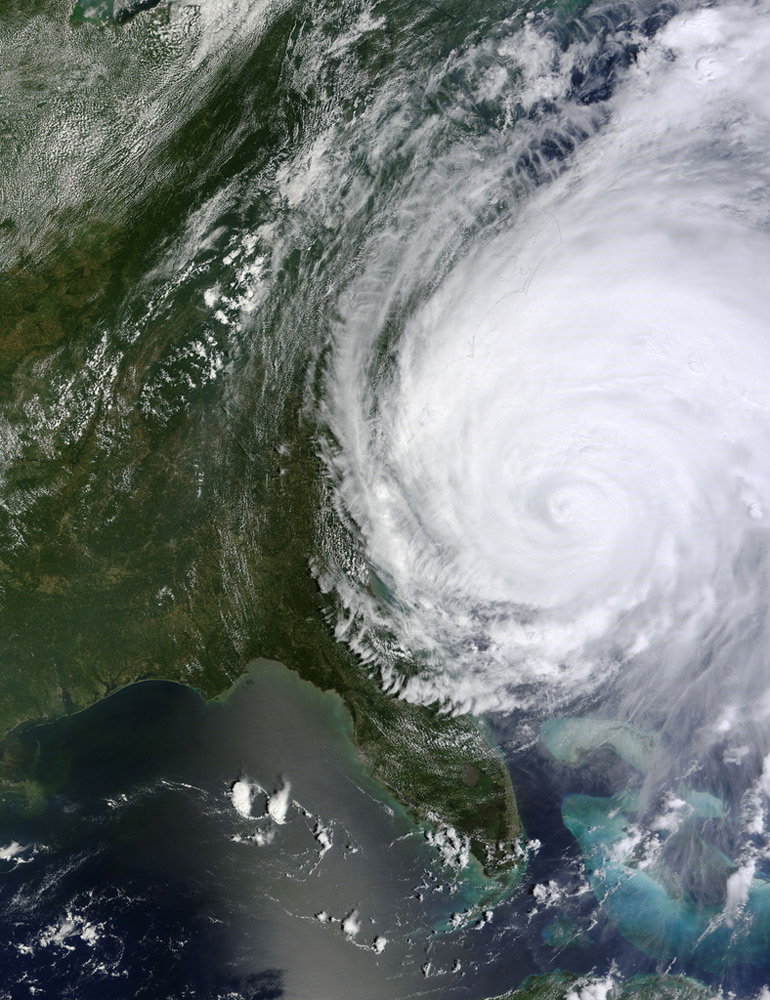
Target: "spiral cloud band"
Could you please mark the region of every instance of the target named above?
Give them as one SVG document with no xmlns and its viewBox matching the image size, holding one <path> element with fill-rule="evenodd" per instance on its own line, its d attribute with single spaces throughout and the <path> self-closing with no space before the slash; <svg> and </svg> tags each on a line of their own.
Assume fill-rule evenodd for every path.
<svg viewBox="0 0 770 1000">
<path fill-rule="evenodd" d="M 351 345 L 351 321 L 339 334 L 334 370 L 336 403 L 329 419 L 339 446 L 336 468 L 339 503 L 355 522 L 376 587 L 337 585 L 348 614 L 339 631 L 374 661 L 381 632 L 392 635 L 391 649 L 419 664 L 418 672 L 392 680 L 405 697 L 487 712 L 545 700 L 557 705 L 612 692 L 628 713 L 659 710 L 671 721 L 685 699 L 690 717 L 719 731 L 737 717 L 760 721 L 770 709 L 763 681 L 770 663 L 768 527 L 770 523 L 770 204 L 770 8 L 757 4 L 678 13 L 638 54 L 608 103 L 607 121 L 578 148 L 561 173 L 538 186 L 508 227 L 469 250 L 403 323 L 386 372 L 373 382 L 370 370 L 378 332 Z"/>
</svg>

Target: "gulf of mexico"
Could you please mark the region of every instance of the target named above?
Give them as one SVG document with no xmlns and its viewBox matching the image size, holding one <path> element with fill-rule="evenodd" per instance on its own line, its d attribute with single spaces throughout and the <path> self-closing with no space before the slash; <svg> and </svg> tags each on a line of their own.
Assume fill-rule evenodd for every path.
<svg viewBox="0 0 770 1000">
<path fill-rule="evenodd" d="M 14 988 L 32 988 L 37 996 L 122 997 L 374 998 L 426 995 L 461 997 L 500 990 L 521 978 L 504 959 L 489 960 L 493 927 L 437 934 L 432 930 L 468 905 L 472 890 L 444 866 L 400 807 L 370 780 L 352 745 L 352 721 L 335 694 L 322 693 L 279 664 L 260 660 L 226 698 L 206 704 L 191 688 L 167 682 L 141 682 L 122 689 L 84 712 L 21 732 L 16 745 L 37 761 L 32 775 L 42 795 L 29 816 L 7 806 L 1 817 L 0 906 L 8 932 L 0 946 L 0 960 Z"/>
</svg>

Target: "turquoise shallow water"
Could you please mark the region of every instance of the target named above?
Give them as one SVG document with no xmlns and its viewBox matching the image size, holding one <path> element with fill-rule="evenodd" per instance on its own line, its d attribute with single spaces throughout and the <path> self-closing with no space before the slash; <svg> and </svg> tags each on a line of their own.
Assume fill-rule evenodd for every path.
<svg viewBox="0 0 770 1000">
<path fill-rule="evenodd" d="M 42 814 L 2 817 L 0 900 L 8 934 L 0 948 L 15 989 L 111 997 L 481 997 L 553 968 L 650 973 L 660 961 L 750 998 L 766 983 L 768 902 L 767 515 L 770 506 L 767 317 L 768 4 L 615 3 L 293 3 L 289 0 L 129 3 L 11 0 L 0 11 L 0 256 L 7 272 L 0 287 L 0 707 L 8 726 L 81 707 L 137 677 L 174 677 L 210 693 L 227 690 L 255 654 L 275 656 L 323 685 L 364 673 L 392 695 L 490 714 L 508 757 L 532 849 L 528 876 L 513 899 L 451 933 L 446 926 L 474 901 L 474 877 L 458 878 L 356 761 L 341 703 L 263 660 L 224 702 L 206 705 L 192 689 L 148 680 L 23 737 L 46 796 Z"/>
<path fill-rule="evenodd" d="M 567 794 L 562 803 L 562 819 L 580 847 L 591 887 L 607 918 L 629 942 L 654 959 L 688 963 L 705 972 L 723 974 L 735 966 L 767 968 L 770 963 L 770 881 L 757 868 L 757 856 L 729 857 L 719 846 L 740 823 L 742 809 L 684 780 L 675 794 L 667 793 L 654 811 L 655 798 L 643 781 L 657 760 L 671 753 L 661 735 L 613 720 L 588 718 L 549 719 L 539 727 L 544 744 L 555 758 L 573 768 L 591 763 L 601 751 L 611 751 L 634 769 L 621 784 L 622 790 L 606 796 Z M 709 784 L 703 771 L 694 780 Z"/>
<path fill-rule="evenodd" d="M 446 866 L 397 805 L 372 782 L 353 751 L 350 719 L 336 695 L 322 693 L 279 664 L 262 661 L 224 699 L 206 704 L 192 689 L 160 681 L 129 686 L 86 712 L 23 733 L 23 745 L 40 748 L 35 776 L 46 792 L 44 812 L 24 819 L 6 810 L 0 819 L 0 898 L 9 931 L 2 958 L 12 982 L 32 984 L 45 997 L 75 983 L 81 997 L 176 997 L 404 998 L 418 996 L 465 998 L 496 995 L 533 973 L 563 968 L 602 975 L 612 966 L 625 975 L 654 972 L 658 960 L 676 960 L 676 970 L 723 978 L 725 953 L 738 970 L 727 979 L 746 992 L 762 971 L 745 972 L 768 958 L 761 897 L 749 894 L 750 924 L 719 924 L 703 945 L 700 939 L 722 904 L 696 905 L 627 858 L 637 803 L 629 793 L 610 795 L 611 783 L 631 777 L 590 752 L 579 767 L 556 767 L 543 748 L 510 748 L 523 817 L 536 844 L 527 880 L 515 897 L 464 929 L 434 934 L 473 901 L 473 886 Z M 721 814 L 716 797 L 694 792 L 692 821 L 712 822 Z M 699 855 L 703 867 L 724 858 L 714 848 Z M 592 787 L 594 794 L 566 795 L 574 787 Z"/>
<path fill-rule="evenodd" d="M 482 931 L 431 932 L 473 903 L 473 887 L 447 868 L 398 805 L 372 782 L 353 751 L 351 719 L 335 694 L 323 694 L 278 663 L 260 662 L 224 699 L 206 704 L 190 688 L 150 681 L 127 687 L 86 712 L 25 732 L 22 743 L 41 750 L 35 776 L 46 792 L 44 812 L 25 820 L 6 812 L 0 819 L 2 845 L 16 845 L 0 863 L 0 899 L 10 932 L 2 958 L 11 982 L 33 984 L 43 997 L 74 986 L 82 998 L 145 996 L 340 998 L 477 995 L 480 981 L 510 985 L 510 969 L 483 969 L 490 937 Z M 236 789 L 250 788 L 247 806 Z"/>
<path fill-rule="evenodd" d="M 669 961 L 678 959 L 710 973 L 721 973 L 733 965 L 750 964 L 766 969 L 770 964 L 770 880 L 755 876 L 753 865 L 747 873 L 745 892 L 731 911 L 722 901 L 727 879 L 740 875 L 737 865 L 716 848 L 703 842 L 694 828 L 697 820 L 714 816 L 712 809 L 703 814 L 693 809 L 690 831 L 676 831 L 680 838 L 688 834 L 689 848 L 706 889 L 720 901 L 716 905 L 685 891 L 675 880 L 662 874 L 659 866 L 646 870 L 633 860 L 631 842 L 640 832 L 633 827 L 639 801 L 628 793 L 615 797 L 603 798 L 575 795 L 566 797 L 563 804 L 564 823 L 580 844 L 593 890 L 610 920 L 629 941 L 652 958 Z"/>
</svg>

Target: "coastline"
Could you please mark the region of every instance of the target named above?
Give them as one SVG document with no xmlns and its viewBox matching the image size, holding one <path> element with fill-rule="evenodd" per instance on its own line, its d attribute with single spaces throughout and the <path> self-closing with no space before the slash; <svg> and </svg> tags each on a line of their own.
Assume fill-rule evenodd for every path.
<svg viewBox="0 0 770 1000">
<path fill-rule="evenodd" d="M 45 808 L 45 791 L 34 779 L 36 760 L 23 745 L 32 730 L 77 716 L 127 689 L 141 684 L 169 683 L 193 692 L 200 698 L 204 712 L 227 707 L 234 695 L 253 680 L 256 671 L 272 670 L 277 681 L 282 677 L 296 679 L 309 697 L 325 701 L 363 774 L 388 800 L 389 807 L 399 812 L 428 839 L 437 841 L 441 853 L 458 867 L 467 886 L 469 902 L 468 921 L 475 919 L 479 911 L 502 901 L 513 892 L 524 874 L 527 856 L 512 785 L 498 751 L 492 746 L 482 728 L 468 717 L 446 718 L 387 696 L 394 728 L 403 733 L 403 724 L 410 723 L 408 747 L 402 735 L 397 757 L 386 752 L 394 749 L 394 735 L 377 728 L 374 734 L 357 726 L 353 708 L 335 688 L 323 688 L 277 660 L 256 657 L 236 680 L 223 690 L 209 697 L 198 687 L 175 678 L 145 677 L 123 684 L 87 705 L 68 712 L 66 708 L 45 718 L 24 720 L 7 733 L 0 743 L 0 801 L 30 815 Z M 463 781 L 461 769 L 470 767 L 487 780 L 470 785 Z M 425 749 L 434 749 L 438 737 L 446 752 L 436 768 L 437 758 L 426 759 Z M 461 844 L 460 851 L 441 851 L 439 845 L 449 837 L 450 844 Z M 478 822 L 479 807 L 488 827 Z M 433 797 L 424 797 L 426 787 L 433 791 Z M 425 731 L 432 718 L 438 725 Z M 353 704 L 360 714 L 361 700 Z M 501 846 L 501 829 L 507 837 Z"/>
</svg>

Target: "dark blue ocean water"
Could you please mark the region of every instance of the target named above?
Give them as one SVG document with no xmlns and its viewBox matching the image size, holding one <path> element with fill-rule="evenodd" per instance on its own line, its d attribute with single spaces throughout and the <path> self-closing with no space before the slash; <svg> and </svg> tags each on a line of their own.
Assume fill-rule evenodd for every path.
<svg viewBox="0 0 770 1000">
<path fill-rule="evenodd" d="M 22 737 L 24 743 L 37 742 L 41 750 L 37 777 L 49 792 L 44 814 L 27 820 L 5 815 L 0 820 L 3 844 L 17 842 L 25 850 L 1 864 L 0 900 L 5 931 L 0 942 L 0 957 L 7 996 L 46 996 L 110 997 L 235 996 L 267 998 L 282 996 L 282 972 L 257 961 L 255 970 L 234 967 L 228 960 L 228 915 L 218 883 L 204 867 L 205 846 L 221 839 L 216 812 L 201 807 L 201 796 L 217 794 L 217 766 L 207 767 L 201 751 L 218 719 L 193 691 L 178 685 L 155 682 L 133 685 L 78 716 L 36 728 Z M 255 957 L 259 955 L 260 940 L 254 940 Z"/>
<path fill-rule="evenodd" d="M 492 719 L 492 733 L 505 752 L 515 784 L 518 804 L 529 837 L 543 845 L 532 853 L 524 890 L 531 902 L 526 915 L 531 930 L 527 944 L 534 960 L 545 972 L 555 966 L 575 972 L 607 972 L 614 966 L 623 977 L 666 973 L 692 976 L 715 990 L 740 996 L 756 996 L 767 981 L 767 969 L 728 959 L 725 971 L 713 974 L 679 956 L 667 962 L 646 956 L 618 933 L 589 888 L 584 863 L 578 844 L 564 825 L 561 806 L 568 795 L 585 795 L 607 800 L 625 789 L 640 790 L 644 777 L 607 748 L 590 755 L 579 767 L 569 767 L 554 760 L 536 736 L 537 728 L 521 717 Z M 728 835 L 739 813 L 739 803 L 730 803 L 728 797 L 725 821 L 704 826 L 710 839 Z M 587 933 L 576 934 L 574 942 L 548 945 L 549 934 L 562 922 Z M 512 929 L 521 925 L 523 901 L 520 896 L 514 897 L 500 915 L 500 925 L 508 917 Z M 717 776 L 706 769 L 697 777 L 712 792 L 723 794 Z M 665 940 L 664 913 L 659 914 L 661 941 Z M 538 899 L 538 886 L 552 890 Z"/>
<path fill-rule="evenodd" d="M 0 903 L 4 932 L 0 939 L 1 996 L 104 998 L 332 998 L 461 997 L 494 995 L 550 962 L 535 955 L 522 936 L 521 907 L 528 904 L 524 889 L 509 916 L 480 927 L 437 935 L 432 930 L 472 902 L 473 892 L 449 871 L 400 809 L 368 776 L 353 752 L 349 719 L 336 696 L 319 692 L 279 665 L 261 662 L 225 701 L 206 705 L 193 690 L 171 683 L 147 682 L 130 686 L 80 714 L 25 731 L 19 739 L 28 752 L 40 752 L 34 776 L 46 794 L 41 813 L 26 818 L 8 807 L 0 817 Z M 267 813 L 267 795 L 290 787 L 285 822 L 274 822 Z M 245 816 L 235 809 L 230 788 L 239 779 L 253 789 L 253 801 Z M 354 933 L 345 934 L 340 923 L 348 917 Z"/>
<path fill-rule="evenodd" d="M 634 779 L 624 764 L 605 752 L 577 770 L 554 763 L 538 743 L 521 738 L 527 727 L 509 721 L 495 732 L 508 752 L 524 822 L 536 845 L 523 886 L 484 925 L 437 936 L 431 929 L 470 902 L 469 889 L 456 882 L 395 803 L 371 782 L 353 754 L 348 718 L 335 696 L 323 695 L 277 664 L 261 663 L 223 702 L 207 704 L 192 690 L 179 685 L 151 681 L 130 686 L 82 713 L 22 732 L 19 740 L 28 752 L 39 751 L 35 777 L 45 793 L 42 811 L 26 818 L 7 806 L 0 817 L 1 997 L 154 998 L 314 998 L 487 997 L 516 986 L 526 975 L 558 969 L 605 974 L 613 965 L 624 975 L 654 973 L 658 965 L 623 940 L 605 919 L 587 883 L 577 845 L 561 821 L 561 801 L 567 791 L 604 795 Z M 724 983 L 744 996 L 756 992 L 763 979 L 757 970 L 737 969 Z M 234 809 L 230 788 L 236 780 L 252 783 L 251 816 Z M 288 786 L 285 822 L 275 823 L 266 812 L 267 796 Z M 677 962 L 672 971 L 692 973 L 718 986 L 719 979 Z M 345 935 L 340 922 L 351 915 L 356 934 Z"/>
</svg>

